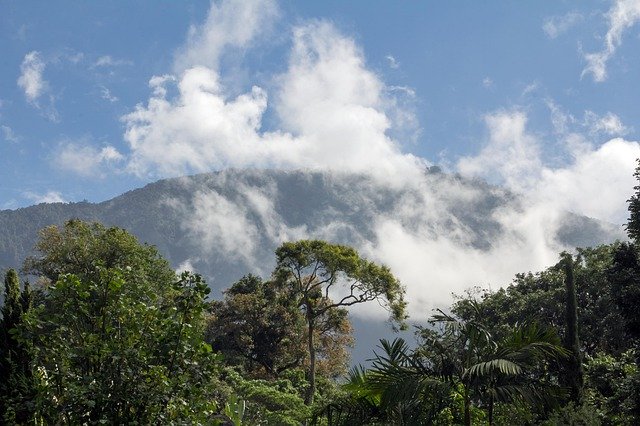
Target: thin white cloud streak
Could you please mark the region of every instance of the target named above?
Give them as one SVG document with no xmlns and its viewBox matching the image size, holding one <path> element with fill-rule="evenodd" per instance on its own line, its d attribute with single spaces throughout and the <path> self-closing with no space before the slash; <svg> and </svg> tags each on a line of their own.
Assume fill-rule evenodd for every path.
<svg viewBox="0 0 640 426">
<path fill-rule="evenodd" d="M 119 99 L 117 96 L 113 95 L 109 89 L 103 86 L 100 87 L 101 91 L 101 98 L 106 100 L 110 102 L 110 103 L 114 103 L 118 101 Z"/>
<path fill-rule="evenodd" d="M 398 69 L 400 68 L 400 64 L 399 63 L 394 56 L 390 55 L 387 55 L 386 58 L 388 62 L 390 68 L 394 69 Z"/>
<path fill-rule="evenodd" d="M 64 198 L 60 192 L 51 190 L 44 194 L 40 194 L 32 192 L 28 192 L 22 193 L 23 197 L 31 201 L 35 204 L 46 203 L 63 203 L 68 202 Z"/>
<path fill-rule="evenodd" d="M 607 63 L 613 56 L 622 43 L 622 37 L 624 32 L 636 24 L 640 19 L 640 0 L 616 0 L 614 4 L 606 15 L 608 20 L 609 28 L 605 36 L 604 48 L 601 51 L 593 53 L 588 53 L 584 55 L 587 65 L 583 70 L 581 76 L 591 74 L 595 82 L 604 82 L 607 78 Z"/>
<path fill-rule="evenodd" d="M 55 152 L 52 160 L 54 167 L 76 174 L 83 177 L 100 178 L 104 178 L 109 170 L 113 170 L 115 165 L 123 161 L 124 157 L 115 147 L 108 145 L 101 148 L 97 148 L 91 145 L 88 141 L 83 140 L 81 141 L 70 141 L 62 143 Z"/>
<path fill-rule="evenodd" d="M 12 128 L 6 125 L 4 125 L 0 126 L 1 127 L 4 138 L 7 142 L 13 143 L 17 143 L 21 140 L 20 139 L 15 133 Z"/>
<path fill-rule="evenodd" d="M 23 89 L 26 99 L 32 104 L 37 105 L 38 98 L 47 90 L 48 84 L 43 78 L 43 73 L 45 69 L 45 63 L 41 58 L 40 53 L 36 51 L 33 51 L 26 54 L 20 68 L 21 70 L 21 74 L 18 79 L 17 83 L 20 88 Z"/>
<path fill-rule="evenodd" d="M 23 90 L 26 100 L 34 107 L 40 111 L 50 121 L 55 122 L 59 121 L 58 113 L 55 107 L 55 97 L 49 93 L 48 101 L 42 109 L 40 103 L 40 98 L 49 92 L 49 85 L 43 76 L 46 65 L 38 51 L 33 51 L 26 54 L 20 68 L 21 73 L 17 81 L 18 86 Z"/>
<path fill-rule="evenodd" d="M 191 26 L 186 44 L 176 55 L 174 68 L 177 73 L 196 66 L 204 66 L 216 70 L 223 53 L 228 49 L 239 51 L 246 49 L 255 41 L 257 34 L 265 32 L 272 24 L 279 14 L 278 6 L 274 0 L 254 0 L 232 1 L 227 0 L 219 2 L 212 2 L 208 15 L 202 26 Z"/>
<path fill-rule="evenodd" d="M 105 55 L 100 57 L 93 63 L 92 68 L 109 67 L 115 67 L 127 65 L 132 65 L 133 63 L 131 60 L 117 59 L 109 55 Z"/>
<path fill-rule="evenodd" d="M 542 28 L 545 33 L 551 40 L 566 32 L 571 28 L 584 20 L 584 17 L 579 12 L 570 12 L 564 15 L 554 16 L 545 18 Z"/>
<path fill-rule="evenodd" d="M 615 114 L 611 112 L 606 113 L 604 116 L 600 116 L 592 111 L 586 111 L 584 118 L 584 125 L 588 127 L 591 133 L 602 133 L 611 136 L 622 136 L 628 133 L 630 129 L 622 123 L 621 119 Z"/>
</svg>

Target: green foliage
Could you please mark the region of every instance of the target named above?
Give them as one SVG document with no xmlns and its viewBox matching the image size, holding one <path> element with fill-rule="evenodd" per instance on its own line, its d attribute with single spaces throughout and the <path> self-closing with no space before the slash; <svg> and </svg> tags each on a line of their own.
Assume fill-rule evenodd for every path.
<svg viewBox="0 0 640 426">
<path fill-rule="evenodd" d="M 600 426 L 602 423 L 595 408 L 590 405 L 585 403 L 578 405 L 572 402 L 571 402 L 566 405 L 557 409 L 551 413 L 548 419 L 540 423 L 541 426 Z"/>
<path fill-rule="evenodd" d="M 247 379 L 233 369 L 226 369 L 224 373 L 225 380 L 237 395 L 231 397 L 228 403 L 237 412 L 239 408 L 238 397 L 245 406 L 242 418 L 245 423 L 280 426 L 289 425 L 293 426 L 302 424 L 310 415 L 310 408 L 305 405 L 300 393 L 302 383 L 291 374 L 289 379 L 284 377 L 276 380 L 252 379 Z"/>
<path fill-rule="evenodd" d="M 461 393 L 464 403 L 464 424 L 471 424 L 471 408 L 474 403 L 486 408 L 489 424 L 493 423 L 495 404 L 500 402 L 521 405 L 547 405 L 554 404 L 560 390 L 544 377 L 535 373 L 546 366 L 549 362 L 566 356 L 567 352 L 561 347 L 559 339 L 553 330 L 533 324 L 517 325 L 501 338 L 494 337 L 480 315 L 478 303 L 470 302 L 475 312 L 472 319 L 464 320 L 442 313 L 432 317 L 432 324 L 438 328 L 433 329 L 421 328 L 420 332 L 423 342 L 419 349 L 420 353 L 432 367 L 437 376 L 461 388 Z"/>
<path fill-rule="evenodd" d="M 173 300 L 162 299 L 136 279 L 136 273 L 130 270 L 102 269 L 100 281 L 81 280 L 72 274 L 63 275 L 49 290 L 46 304 L 33 311 L 20 331 L 21 339 L 31 345 L 34 373 L 38 379 L 39 390 L 36 402 L 39 416 L 48 423 L 121 423 L 177 420 L 211 415 L 216 407 L 206 390 L 216 364 L 211 348 L 201 340 L 207 288 L 199 277 L 185 274 L 173 286 L 177 294 Z"/>
<path fill-rule="evenodd" d="M 599 354 L 593 358 L 589 357 L 585 365 L 587 391 L 585 400 L 598 411 L 598 415 L 604 425 L 631 425 L 635 424 L 632 414 L 635 402 L 634 380 L 638 370 L 633 358 L 634 352 L 630 350 L 618 357 L 603 353 Z"/>
<path fill-rule="evenodd" d="M 630 348 L 630 342 L 626 335 L 624 319 L 616 301 L 617 293 L 608 277 L 608 270 L 612 265 L 615 253 L 622 244 L 617 243 L 593 248 L 577 249 L 578 254 L 573 261 L 581 348 L 587 355 L 594 356 L 599 352 L 606 352 L 618 355 Z M 499 336 L 518 323 L 527 322 L 543 323 L 557 330 L 560 336 L 564 337 L 567 333 L 566 322 L 564 273 L 561 266 L 557 265 L 536 273 L 518 274 L 510 286 L 494 292 L 478 290 L 479 296 L 478 310 L 485 323 L 491 325 L 492 332 Z M 451 307 L 454 313 L 464 319 L 468 319 L 475 315 L 469 301 L 476 298 L 475 294 L 468 297 L 461 298 Z"/>
<path fill-rule="evenodd" d="M 242 278 L 225 291 L 225 300 L 212 302 L 210 308 L 211 314 L 208 321 L 206 338 L 214 350 L 224 354 L 226 362 L 235 365 L 242 365 L 245 371 L 256 377 L 278 377 L 283 371 L 302 366 L 306 352 L 304 345 L 304 320 L 299 309 L 275 283 L 265 283 L 258 277 L 249 275 Z"/>
<path fill-rule="evenodd" d="M 20 342 L 28 347 L 31 358 L 31 370 L 38 390 L 35 399 L 36 421 L 55 424 L 182 422 L 186 421 L 203 422 L 211 418 L 217 409 L 215 391 L 212 386 L 218 364 L 217 357 L 203 340 L 208 288 L 200 276 L 184 273 L 179 279 L 152 247 L 141 245 L 125 231 L 71 220 L 62 231 L 54 227 L 45 229 L 38 247 L 42 256 L 29 260 L 27 269 L 53 281 L 47 287 L 42 303 L 24 315 L 16 334 Z"/>
<path fill-rule="evenodd" d="M 302 241 L 283 243 L 276 251 L 277 263 L 275 275 L 289 281 L 293 288 L 293 293 L 301 299 L 301 303 L 305 303 L 305 298 L 314 301 L 322 297 L 328 298 L 333 286 L 346 290 L 344 294 L 340 293 L 340 299 L 322 307 L 321 311 L 340 306 L 348 306 L 369 301 L 378 300 L 389 308 L 391 320 L 402 328 L 406 327 L 406 303 L 404 299 L 404 289 L 387 267 L 378 265 L 360 257 L 356 250 L 348 246 L 333 244 L 317 240 L 300 240 Z"/>
<path fill-rule="evenodd" d="M 55 226 L 46 227 L 39 232 L 40 237 L 35 247 L 39 255 L 27 258 L 24 265 L 25 272 L 45 278 L 51 283 L 55 283 L 62 274 L 74 274 L 80 279 L 99 280 L 100 272 L 98 268 L 130 268 L 138 273 L 138 279 L 142 279 L 157 292 L 161 292 L 168 288 L 167 283 L 173 282 L 175 273 L 154 247 L 140 244 L 135 237 L 123 229 L 114 227 L 108 228 L 99 223 L 89 223 L 74 219 L 66 222 L 62 228 Z"/>
<path fill-rule="evenodd" d="M 1 309 L 2 317 L 0 321 L 0 423 L 25 423 L 32 415 L 33 407 L 31 403 L 34 392 L 33 382 L 29 364 L 30 358 L 25 346 L 15 336 L 16 328 L 22 324 L 22 315 L 30 310 L 32 297 L 29 284 L 25 283 L 25 287 L 21 292 L 18 276 L 15 270 L 11 269 L 6 273 L 4 280 L 4 301 Z"/>
<path fill-rule="evenodd" d="M 626 226 L 627 232 L 631 240 L 635 242 L 635 244 L 640 244 L 640 159 L 637 159 L 638 165 L 634 173 L 634 176 L 639 183 L 634 188 L 635 192 L 628 201 L 628 208 L 630 215 Z"/>
</svg>

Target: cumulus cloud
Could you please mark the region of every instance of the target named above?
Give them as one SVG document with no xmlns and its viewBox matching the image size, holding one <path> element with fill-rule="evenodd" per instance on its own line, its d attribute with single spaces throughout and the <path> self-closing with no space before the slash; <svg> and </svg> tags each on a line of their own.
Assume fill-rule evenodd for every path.
<svg viewBox="0 0 640 426">
<path fill-rule="evenodd" d="M 153 94 L 146 105 L 138 105 L 135 110 L 122 118 L 127 127 L 125 138 L 131 149 L 129 170 L 139 175 L 162 176 L 208 171 L 232 167 L 316 168 L 361 172 L 367 171 L 410 179 L 421 169 L 422 161 L 412 156 L 403 154 L 397 142 L 387 135 L 393 124 L 401 122 L 413 124 L 411 114 L 402 112 L 402 107 L 376 74 L 366 68 L 364 56 L 354 41 L 325 22 L 314 22 L 293 28 L 293 44 L 287 71 L 278 77 L 272 108 L 278 113 L 280 130 L 262 132 L 262 120 L 268 105 L 268 95 L 265 89 L 255 86 L 249 91 L 234 97 L 228 96 L 217 69 L 198 65 L 189 68 L 179 75 L 154 76 L 150 81 Z M 228 23 L 231 18 L 217 16 L 240 6 L 214 5 L 207 21 Z M 200 51 L 200 44 L 192 41 L 186 54 Z M 177 97 L 167 97 L 171 83 L 177 85 Z M 237 37 L 245 41 L 248 36 Z"/>
<path fill-rule="evenodd" d="M 567 31 L 572 27 L 584 20 L 584 17 L 580 13 L 574 12 L 570 12 L 564 15 L 547 17 L 544 20 L 542 28 L 545 33 L 549 38 L 554 39 Z"/>
<path fill-rule="evenodd" d="M 26 192 L 22 194 L 25 199 L 31 200 L 34 204 L 47 203 L 65 203 L 66 201 L 60 192 L 50 190 L 44 194 L 40 194 L 32 192 Z"/>
<path fill-rule="evenodd" d="M 640 0 L 616 0 L 614 4 L 606 15 L 608 20 L 609 28 L 605 36 L 604 48 L 601 51 L 593 53 L 588 53 L 584 55 L 587 64 L 582 73 L 582 77 L 590 73 L 595 81 L 600 82 L 605 81 L 607 77 L 607 62 L 611 59 L 622 42 L 622 37 L 625 31 L 635 25 L 640 19 Z"/>
<path fill-rule="evenodd" d="M 43 78 L 43 73 L 45 69 L 45 63 L 41 58 L 40 53 L 36 51 L 32 51 L 25 55 L 25 57 L 21 65 L 21 74 L 17 82 L 19 87 L 23 89 L 26 99 L 31 103 L 37 105 L 37 102 L 41 95 L 47 90 L 48 84 Z"/>
<path fill-rule="evenodd" d="M 121 162 L 125 158 L 115 147 L 108 145 L 101 148 L 97 148 L 91 145 L 86 141 L 71 141 L 62 143 L 59 147 L 53 158 L 53 163 L 57 167 L 84 177 L 95 177 L 100 178 L 105 176 L 108 167 L 112 168 L 114 164 Z"/>
<path fill-rule="evenodd" d="M 212 2 L 208 15 L 203 25 L 191 27 L 186 44 L 176 55 L 175 68 L 178 72 L 196 66 L 204 66 L 216 69 L 225 49 L 232 48 L 236 50 L 246 49 L 256 38 L 257 34 L 262 33 L 269 28 L 278 14 L 278 8 L 275 0 L 260 0 L 230 1 L 226 0 L 219 3 Z"/>
<path fill-rule="evenodd" d="M 489 142 L 478 155 L 461 158 L 457 166 L 462 174 L 483 176 L 494 182 L 504 183 L 511 188 L 520 191 L 530 186 L 539 179 L 539 174 L 542 167 L 540 156 L 540 149 L 533 136 L 526 132 L 527 117 L 523 111 L 500 111 L 486 116 L 485 122 L 489 132 Z"/>
</svg>

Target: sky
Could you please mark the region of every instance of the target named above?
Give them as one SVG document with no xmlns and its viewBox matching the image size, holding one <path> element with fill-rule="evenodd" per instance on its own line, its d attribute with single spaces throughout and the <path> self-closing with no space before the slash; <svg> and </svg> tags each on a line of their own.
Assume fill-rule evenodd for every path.
<svg viewBox="0 0 640 426">
<path fill-rule="evenodd" d="M 407 209 L 372 222 L 376 238 L 357 247 L 370 257 L 389 265 L 407 286 L 412 300 L 425 296 L 425 276 L 432 281 L 429 303 L 444 304 L 452 291 L 463 291 L 479 279 L 502 286 L 517 272 L 540 269 L 556 262 L 561 247 L 554 238 L 563 212 L 570 211 L 621 226 L 627 220 L 626 200 L 633 194 L 635 160 L 639 157 L 640 69 L 640 0 L 434 2 L 249 0 L 181 1 L 28 2 L 0 0 L 0 209 L 15 209 L 43 202 L 103 201 L 158 179 L 233 168 L 321 170 L 332 173 L 364 173 L 395 189 L 410 186 L 420 195 L 407 200 Z M 518 209 L 502 211 L 493 218 L 505 229 L 485 252 L 465 244 L 465 227 L 437 228 L 444 214 L 478 195 L 455 188 L 428 188 L 419 178 L 425 167 L 436 165 L 445 171 L 480 178 L 522 195 L 526 203 Z M 248 229 L 246 206 L 252 206 L 275 245 L 287 238 L 332 237 L 323 230 L 298 231 L 281 228 L 271 195 L 247 188 L 240 203 L 215 193 L 198 193 L 185 216 L 184 230 Z"/>
<path fill-rule="evenodd" d="M 319 168 L 361 172 L 376 169 L 381 175 L 410 176 L 414 167 L 439 165 L 448 171 L 478 176 L 520 192 L 539 194 L 552 187 L 572 210 L 615 223 L 625 222 L 624 202 L 632 190 L 634 158 L 638 156 L 640 54 L 640 0 L 519 2 L 515 1 L 412 2 L 354 1 L 295 2 L 253 1 L 22 2 L 2 0 L 0 8 L 0 209 L 13 209 L 41 202 L 102 201 L 160 178 L 237 167 Z M 602 206 L 603 193 L 619 198 L 615 207 Z"/>
</svg>

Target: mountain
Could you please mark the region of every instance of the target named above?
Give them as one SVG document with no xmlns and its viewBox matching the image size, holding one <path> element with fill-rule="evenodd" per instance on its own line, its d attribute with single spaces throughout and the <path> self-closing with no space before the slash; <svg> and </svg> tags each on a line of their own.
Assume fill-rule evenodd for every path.
<svg viewBox="0 0 640 426">
<path fill-rule="evenodd" d="M 506 285 L 514 273 L 549 265 L 561 249 L 605 243 L 624 238 L 621 228 L 579 215 L 532 206 L 523 198 L 481 181 L 443 173 L 436 168 L 426 169 L 420 181 L 398 182 L 361 175 L 306 171 L 252 170 L 230 170 L 158 181 L 101 203 L 86 202 L 42 204 L 21 209 L 0 211 L 0 269 L 20 266 L 25 257 L 31 254 L 39 229 L 73 218 L 95 221 L 127 229 L 142 241 L 152 244 L 177 268 L 195 269 L 206 277 L 216 297 L 235 280 L 250 271 L 267 277 L 274 264 L 274 251 L 281 241 L 305 238 L 316 238 L 353 245 L 366 256 L 389 265 L 407 286 L 411 313 L 426 318 L 432 307 L 444 304 L 452 291 L 459 292 L 475 284 Z M 357 310 L 363 318 L 380 317 L 366 310 Z M 359 334 L 380 335 L 365 327 Z"/>
</svg>

